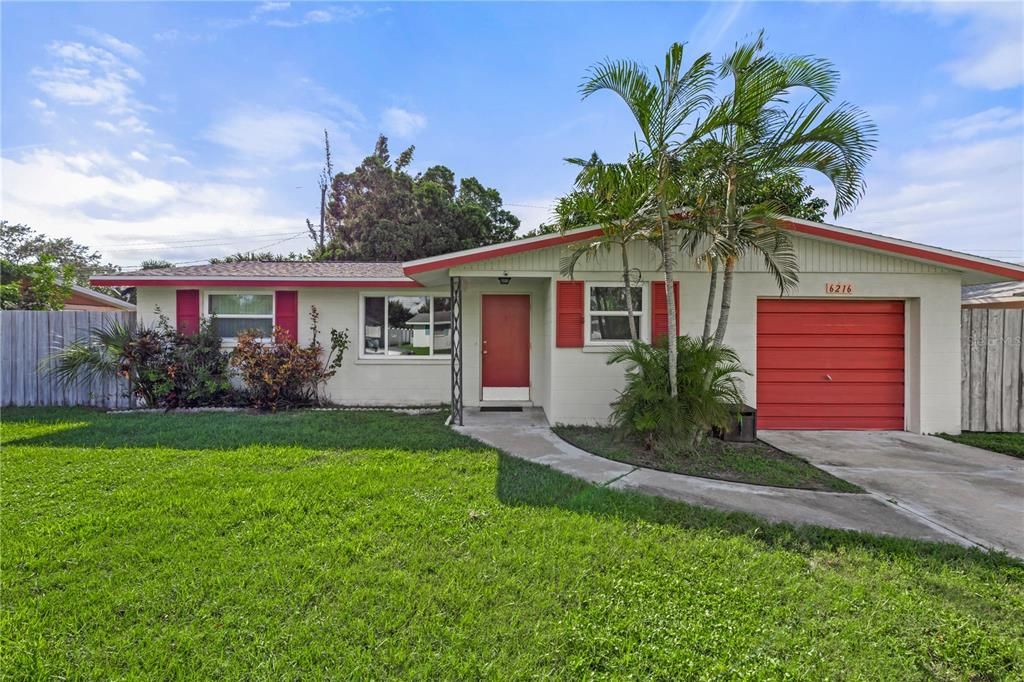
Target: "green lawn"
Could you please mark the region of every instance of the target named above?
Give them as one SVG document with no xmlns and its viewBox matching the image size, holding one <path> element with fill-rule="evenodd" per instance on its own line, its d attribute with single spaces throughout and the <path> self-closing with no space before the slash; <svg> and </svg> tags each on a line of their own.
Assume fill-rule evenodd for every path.
<svg viewBox="0 0 1024 682">
<path fill-rule="evenodd" d="M 623 438 L 615 428 L 596 426 L 557 425 L 553 429 L 561 438 L 584 450 L 607 458 L 640 466 L 696 476 L 763 485 L 837 492 L 863 492 L 860 487 L 829 474 L 804 460 L 759 441 L 754 443 L 733 443 L 710 438 L 698 452 L 667 456 L 650 452 L 640 444 Z"/>
<path fill-rule="evenodd" d="M 937 435 L 948 440 L 1024 459 L 1024 433 L 963 432 L 959 435 L 941 434 Z"/>
<path fill-rule="evenodd" d="M 974 550 L 813 528 L 798 529 L 591 486 L 539 466 L 513 459 L 445 429 L 440 415 L 410 416 L 373 412 L 302 412 L 278 414 L 107 415 L 81 410 L 9 410 L 3 412 L 0 482 L 0 670 L 11 679 L 74 678 L 315 679 L 618 678 L 655 679 L 748 678 L 840 679 L 1022 679 L 1024 665 L 1024 565 Z"/>
</svg>

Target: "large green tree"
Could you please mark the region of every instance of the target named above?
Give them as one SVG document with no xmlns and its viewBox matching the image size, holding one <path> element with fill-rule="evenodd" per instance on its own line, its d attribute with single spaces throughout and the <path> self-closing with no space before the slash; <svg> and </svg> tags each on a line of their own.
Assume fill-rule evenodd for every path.
<svg viewBox="0 0 1024 682">
<path fill-rule="evenodd" d="M 118 271 L 117 267 L 109 263 L 105 263 L 100 253 L 69 238 L 51 238 L 43 234 L 38 233 L 28 225 L 0 220 L 0 259 L 10 266 L 37 263 L 44 256 L 48 257 L 54 265 L 62 269 L 69 265 L 76 283 L 86 285 L 91 275 Z"/>
<path fill-rule="evenodd" d="M 407 170 L 413 158 L 414 147 L 409 147 L 392 160 L 386 137 L 380 135 L 373 153 L 351 172 L 336 174 L 332 181 L 326 224 L 328 237 L 323 248 L 315 248 L 310 254 L 317 259 L 372 261 L 402 261 L 506 241 L 514 238 L 519 225 L 519 219 L 503 208 L 501 196 L 497 190 L 485 186 L 474 177 L 465 177 L 457 182 L 453 171 L 442 165 L 433 166 L 414 176 Z"/>
</svg>

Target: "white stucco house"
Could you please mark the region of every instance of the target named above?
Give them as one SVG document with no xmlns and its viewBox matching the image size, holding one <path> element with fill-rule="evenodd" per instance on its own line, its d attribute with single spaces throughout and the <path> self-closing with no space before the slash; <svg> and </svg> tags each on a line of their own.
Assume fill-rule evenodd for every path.
<svg viewBox="0 0 1024 682">
<path fill-rule="evenodd" d="M 93 284 L 135 286 L 140 320 L 152 323 L 159 309 L 183 330 L 194 329 L 201 316 L 213 314 L 227 346 L 240 329 L 282 326 L 307 342 L 310 306 L 319 308 L 322 329 L 349 329 L 353 345 L 328 389 L 334 403 L 356 405 L 452 404 L 459 417 L 463 406 L 522 404 L 540 406 L 551 423 L 603 422 L 623 382 L 623 367 L 606 365 L 608 351 L 629 337 L 618 253 L 580 262 L 572 281 L 559 276 L 559 261 L 572 243 L 594 238 L 601 230 L 584 228 L 564 234 L 546 235 L 402 263 L 254 262 L 179 267 L 94 277 Z M 923 433 L 960 431 L 960 309 L 962 285 L 1024 280 L 1024 267 L 827 224 L 785 218 L 799 255 L 800 281 L 797 289 L 783 298 L 758 259 L 751 258 L 739 264 L 726 343 L 736 350 L 751 375 L 743 380 L 746 401 L 757 408 L 760 428 L 847 429 L 895 429 Z M 664 284 L 655 252 L 646 245 L 633 245 L 630 264 L 639 270 L 634 294 L 640 334 L 649 341 L 667 329 Z M 677 293 L 680 333 L 700 335 L 710 277 L 689 259 L 678 258 Z"/>
</svg>

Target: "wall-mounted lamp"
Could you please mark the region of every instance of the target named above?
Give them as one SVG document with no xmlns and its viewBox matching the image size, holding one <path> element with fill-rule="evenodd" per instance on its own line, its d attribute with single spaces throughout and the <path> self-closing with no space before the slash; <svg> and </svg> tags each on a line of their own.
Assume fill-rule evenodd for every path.
<svg viewBox="0 0 1024 682">
<path fill-rule="evenodd" d="M 498 280 L 501 285 L 507 285 L 511 282 L 511 278 L 506 270 L 502 275 L 498 277 Z"/>
</svg>

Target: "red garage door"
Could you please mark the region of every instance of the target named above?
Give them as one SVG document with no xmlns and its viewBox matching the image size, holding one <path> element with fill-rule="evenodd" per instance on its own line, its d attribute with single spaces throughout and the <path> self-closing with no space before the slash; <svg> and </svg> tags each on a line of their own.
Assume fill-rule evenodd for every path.
<svg viewBox="0 0 1024 682">
<path fill-rule="evenodd" d="M 758 300 L 757 323 L 757 416 L 759 429 L 883 429 L 900 430 L 904 429 L 904 305 L 902 301 L 779 300 Z"/>
</svg>

